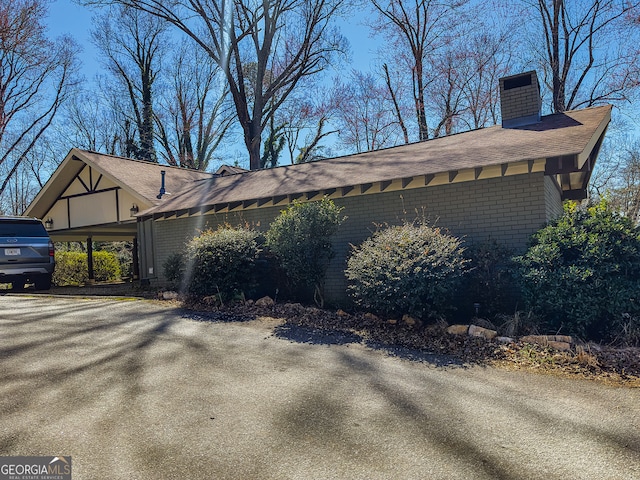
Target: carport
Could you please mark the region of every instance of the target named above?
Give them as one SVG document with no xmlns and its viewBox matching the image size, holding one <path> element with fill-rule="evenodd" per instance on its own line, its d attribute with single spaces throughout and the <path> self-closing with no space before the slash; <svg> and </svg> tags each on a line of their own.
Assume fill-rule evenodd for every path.
<svg viewBox="0 0 640 480">
<path fill-rule="evenodd" d="M 54 242 L 81 242 L 85 244 L 88 256 L 89 282 L 95 279 L 92 255 L 92 242 L 132 241 L 133 272 L 134 279 L 140 278 L 139 240 L 153 242 L 150 236 L 138 231 L 136 213 L 161 204 L 174 192 L 193 182 L 209 177 L 213 174 L 109 155 L 73 148 L 68 154 L 26 210 L 25 215 L 42 219 Z M 145 249 L 145 255 L 153 255 L 153 246 L 151 242 Z"/>
</svg>

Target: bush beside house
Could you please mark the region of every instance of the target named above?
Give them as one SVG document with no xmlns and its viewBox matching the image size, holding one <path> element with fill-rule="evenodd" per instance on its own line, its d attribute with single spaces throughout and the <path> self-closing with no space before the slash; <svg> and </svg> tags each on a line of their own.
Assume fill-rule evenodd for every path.
<svg viewBox="0 0 640 480">
<path fill-rule="evenodd" d="M 401 226 L 392 226 L 377 232 L 359 246 L 354 248 L 347 264 L 346 275 L 349 281 L 349 292 L 357 305 L 383 315 L 401 316 L 406 314 L 423 318 L 446 315 L 451 306 L 452 300 L 468 262 L 464 257 L 460 239 L 452 236 L 439 229 L 423 224 L 405 224 Z"/>
<path fill-rule="evenodd" d="M 180 281 L 186 291 L 191 294 L 203 296 L 218 296 L 221 301 L 226 301 L 235 297 L 249 294 L 256 282 L 253 274 L 256 260 L 260 251 L 257 240 L 259 235 L 256 231 L 249 228 L 233 228 L 227 225 L 214 230 L 206 230 L 189 242 L 186 247 L 183 269 L 180 269 L 179 262 L 176 258 L 171 258 L 177 275 L 184 274 Z M 165 271 L 172 266 L 165 264 Z"/>
<path fill-rule="evenodd" d="M 313 294 L 313 299 L 318 306 L 324 306 L 324 294 L 323 290 L 325 275 L 330 261 L 334 254 L 331 239 L 345 218 L 341 213 L 342 209 L 327 197 L 320 201 L 303 203 L 296 201 L 279 215 L 271 224 L 269 229 L 266 233 L 266 244 L 269 249 L 276 257 L 288 280 L 288 286 L 290 290 L 297 291 L 299 296 L 306 296 L 304 290 L 311 290 Z"/>
<path fill-rule="evenodd" d="M 53 284 L 58 286 L 73 285 L 84 285 L 88 280 L 87 253 L 78 251 L 56 251 L 55 256 L 56 264 L 52 280 Z M 93 252 L 94 274 L 95 281 L 115 281 L 120 279 L 121 275 L 120 263 L 116 254 L 111 252 L 103 251 Z"/>
<path fill-rule="evenodd" d="M 571 334 L 587 339 L 597 340 L 614 336 L 630 318 L 637 318 L 640 313 L 640 229 L 628 219 L 611 210 L 603 200 L 597 205 L 581 206 L 571 203 L 565 204 L 565 214 L 533 235 L 530 247 L 524 255 L 516 258 L 522 279 L 522 291 L 527 306 L 544 320 L 543 328 L 548 332 Z"/>
<path fill-rule="evenodd" d="M 462 240 L 423 223 L 407 223 L 382 229 L 353 249 L 345 270 L 349 292 L 356 306 L 386 317 L 451 318 L 452 306 L 461 295 L 480 304 L 481 315 L 497 323 L 509 317 L 536 319 L 535 325 L 527 324 L 527 331 L 572 334 L 584 339 L 611 339 L 617 335 L 640 336 L 638 294 L 640 290 L 640 232 L 629 220 L 611 211 L 605 203 L 584 207 L 568 204 L 563 216 L 535 234 L 526 253 L 512 260 L 509 251 L 496 242 L 472 245 L 465 251 Z M 201 296 L 218 295 L 226 299 L 250 294 L 256 285 L 255 267 L 259 252 L 260 234 L 252 229 L 227 227 L 206 231 L 189 242 L 184 252 L 173 254 L 164 264 L 165 277 L 175 286 L 182 284 L 188 293 Z M 278 263 L 269 267 L 284 270 L 289 284 L 314 289 L 316 302 L 321 304 L 321 286 L 328 261 L 332 255 L 331 238 L 343 220 L 341 209 L 326 199 L 321 202 L 295 203 L 273 221 L 265 235 L 266 253 Z M 300 296 L 301 288 L 291 299 L 310 302 L 310 297 Z M 475 312 L 462 312 L 469 317 Z"/>
</svg>

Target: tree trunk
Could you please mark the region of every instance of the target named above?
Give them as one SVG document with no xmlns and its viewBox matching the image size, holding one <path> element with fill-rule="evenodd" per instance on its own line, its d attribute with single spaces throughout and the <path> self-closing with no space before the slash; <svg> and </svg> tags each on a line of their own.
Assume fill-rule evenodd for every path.
<svg viewBox="0 0 640 480">
<path fill-rule="evenodd" d="M 260 122 L 256 122 L 255 117 L 248 125 L 244 126 L 245 131 L 244 136 L 245 144 L 249 154 L 249 160 L 250 170 L 259 170 L 261 167 L 261 134 L 262 130 L 261 127 L 255 127 L 256 123 L 260 125 Z"/>
<path fill-rule="evenodd" d="M 424 85 L 422 61 L 418 59 L 416 62 L 414 85 L 415 90 L 414 95 L 418 126 L 419 140 L 423 141 L 428 139 L 428 129 L 425 106 L 424 93 L 425 88 Z"/>
<path fill-rule="evenodd" d="M 550 24 L 552 41 L 552 59 L 551 63 L 552 71 L 553 103 L 554 112 L 562 112 L 565 110 L 564 99 L 564 83 L 560 75 L 560 42 L 559 38 L 560 20 L 560 14 L 563 8 L 563 0 L 554 0 L 553 5 L 553 21 L 551 26 Z"/>
</svg>

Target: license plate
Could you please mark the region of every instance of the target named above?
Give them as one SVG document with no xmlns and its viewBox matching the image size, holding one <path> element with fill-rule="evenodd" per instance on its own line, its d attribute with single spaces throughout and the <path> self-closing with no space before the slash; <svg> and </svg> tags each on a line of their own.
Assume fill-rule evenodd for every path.
<svg viewBox="0 0 640 480">
<path fill-rule="evenodd" d="M 21 250 L 18 248 L 5 248 L 4 251 L 5 255 L 8 256 L 16 256 L 21 254 Z"/>
</svg>

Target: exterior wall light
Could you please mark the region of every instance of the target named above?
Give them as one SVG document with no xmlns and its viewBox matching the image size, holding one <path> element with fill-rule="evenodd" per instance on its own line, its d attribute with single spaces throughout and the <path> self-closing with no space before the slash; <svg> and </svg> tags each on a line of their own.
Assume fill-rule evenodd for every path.
<svg viewBox="0 0 640 480">
<path fill-rule="evenodd" d="M 139 207 L 135 204 L 134 203 L 130 209 L 130 216 L 133 217 L 139 212 Z"/>
<path fill-rule="evenodd" d="M 53 227 L 54 222 L 52 218 L 50 217 L 46 219 L 44 223 L 45 227 L 47 230 L 51 230 Z"/>
</svg>

